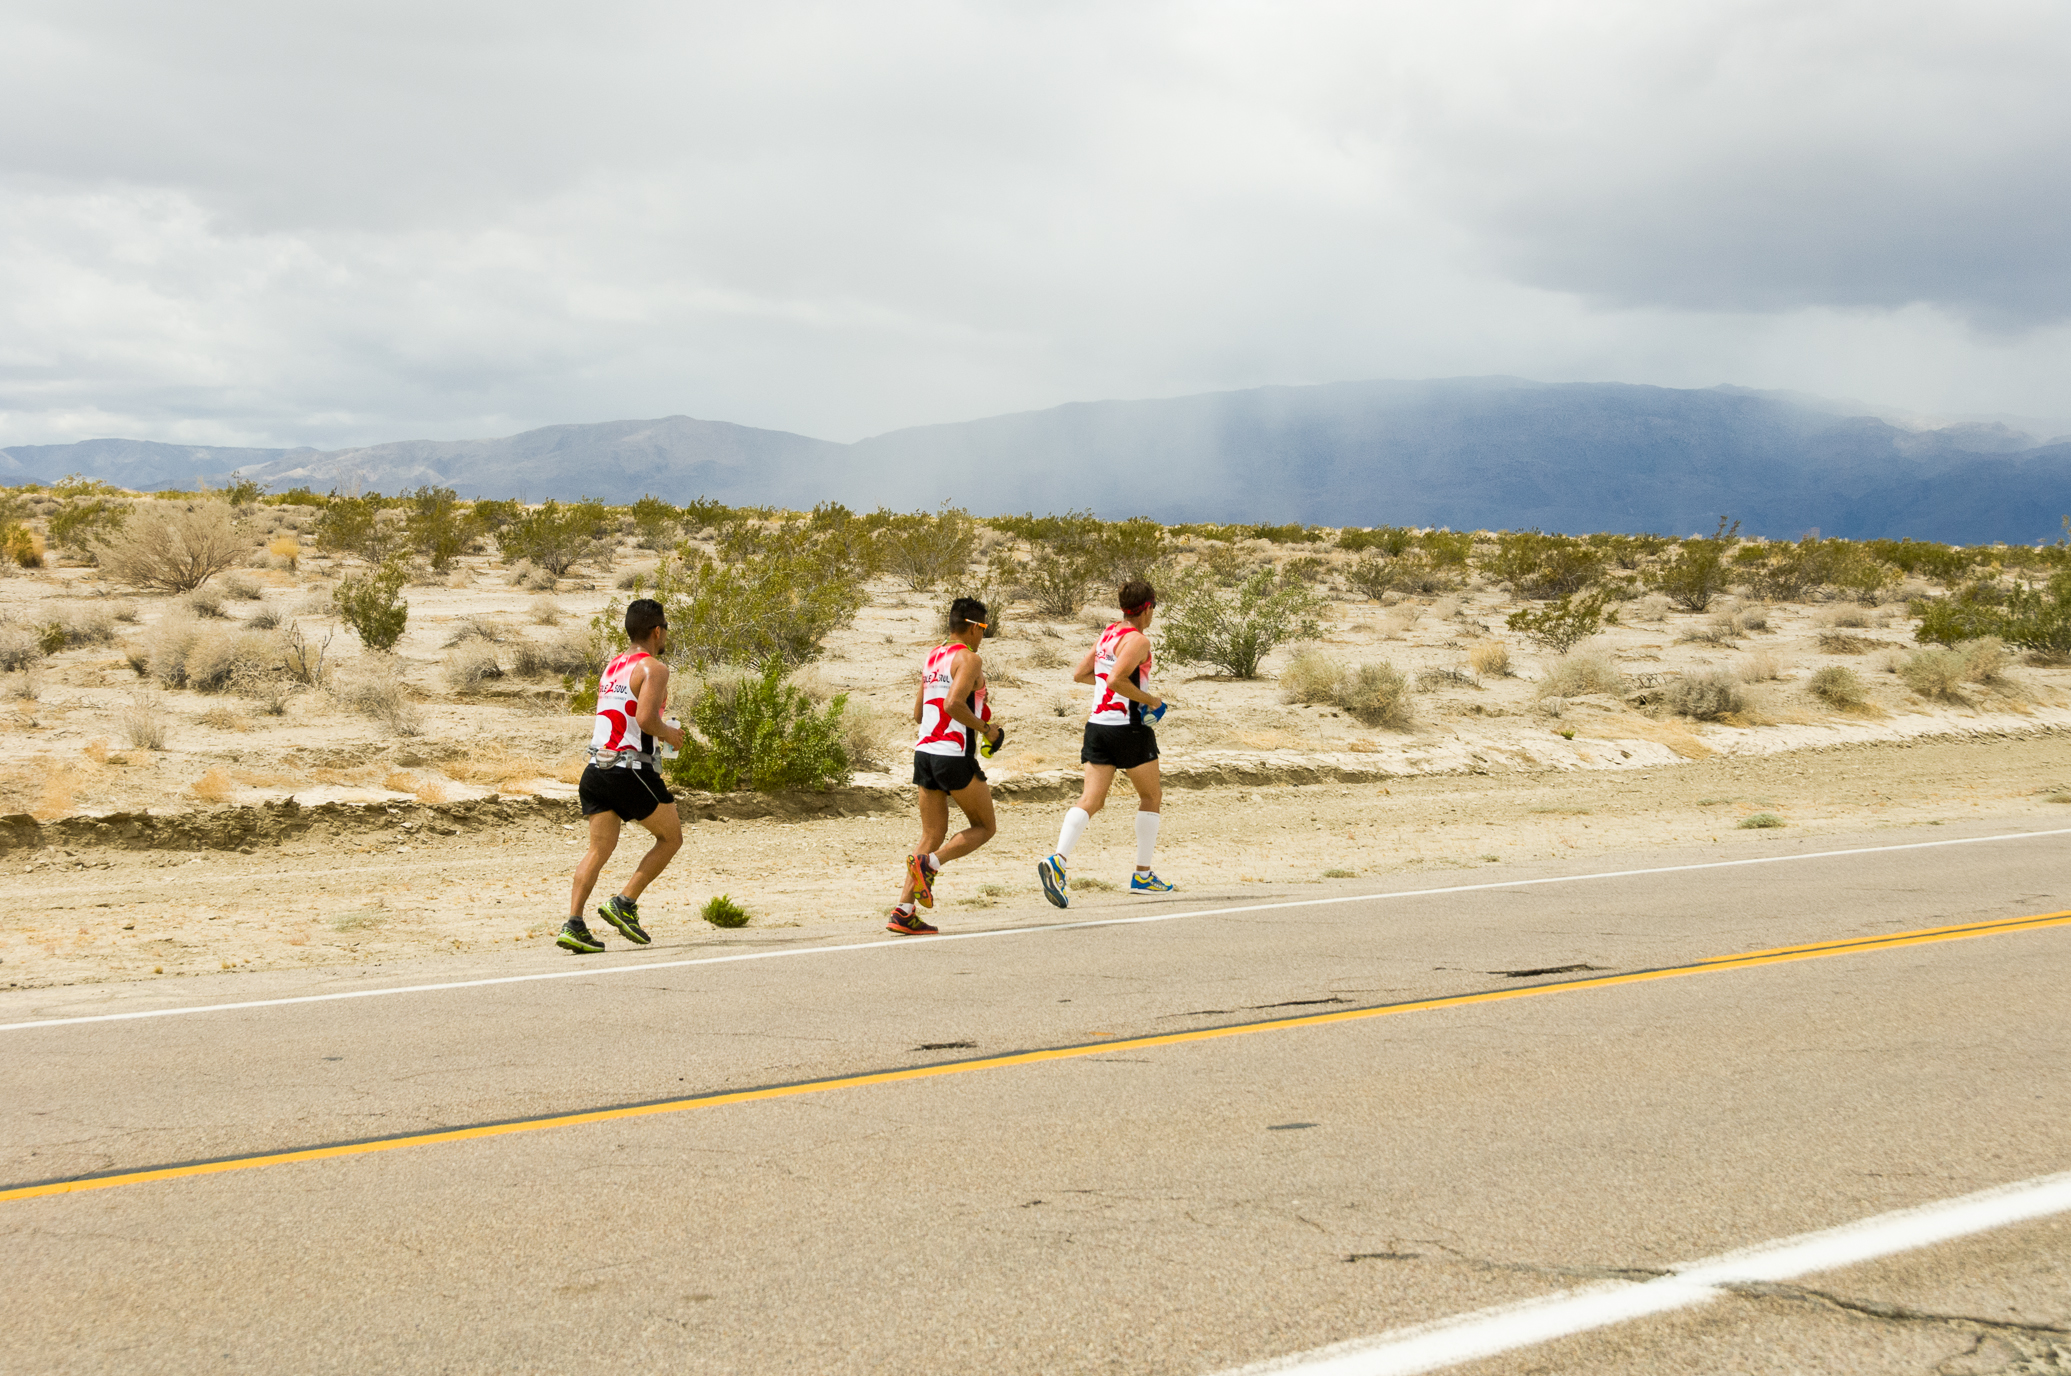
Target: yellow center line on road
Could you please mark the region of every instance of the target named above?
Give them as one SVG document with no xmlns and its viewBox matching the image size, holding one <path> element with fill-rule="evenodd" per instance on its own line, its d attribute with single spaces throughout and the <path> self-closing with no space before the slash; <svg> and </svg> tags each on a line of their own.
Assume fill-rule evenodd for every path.
<svg viewBox="0 0 2071 1376">
<path fill-rule="evenodd" d="M 1323 1026 L 1393 1015 L 1440 1010 L 1835 956 L 1892 950 L 1977 937 L 2018 933 L 2071 925 L 2071 910 L 2066 911 L 1739 953 L 1668 967 L 1186 1031 L 1050 1048 L 795 1083 L 377 1139 L 37 1183 L 0 1190 L 0 1203 L 124 1186 L 636 1118 L 979 1071 L 1015 1067 L 1273 1031 Z"/>
</svg>

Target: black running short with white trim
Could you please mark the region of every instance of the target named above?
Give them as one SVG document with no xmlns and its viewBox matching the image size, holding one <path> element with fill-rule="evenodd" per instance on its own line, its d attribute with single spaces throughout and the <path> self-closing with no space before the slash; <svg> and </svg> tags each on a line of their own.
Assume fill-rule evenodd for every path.
<svg viewBox="0 0 2071 1376">
<path fill-rule="evenodd" d="M 663 805 L 673 805 L 675 799 L 657 775 L 650 769 L 604 768 L 589 764 L 581 774 L 578 790 L 581 813 L 585 818 L 611 811 L 627 822 L 640 822 Z"/>
<path fill-rule="evenodd" d="M 917 787 L 947 793 L 955 793 L 967 787 L 974 781 L 987 782 L 987 777 L 974 757 L 967 755 L 944 755 L 915 751 L 913 781 Z"/>
<path fill-rule="evenodd" d="M 1081 757 L 1081 763 L 1110 766 L 1126 771 L 1158 759 L 1159 752 L 1154 729 L 1144 725 L 1105 724 L 1089 722 L 1085 726 Z"/>
</svg>

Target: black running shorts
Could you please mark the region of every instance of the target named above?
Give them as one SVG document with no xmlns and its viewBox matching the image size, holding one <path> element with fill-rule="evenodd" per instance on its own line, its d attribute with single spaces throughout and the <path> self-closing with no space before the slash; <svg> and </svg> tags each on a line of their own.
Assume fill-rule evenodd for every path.
<svg viewBox="0 0 2071 1376">
<path fill-rule="evenodd" d="M 1159 759 L 1159 752 L 1154 729 L 1145 725 L 1102 724 L 1089 722 L 1085 727 L 1081 756 L 1082 763 L 1109 766 L 1126 771 Z"/>
<path fill-rule="evenodd" d="M 913 781 L 917 787 L 947 793 L 959 792 L 975 781 L 986 782 L 986 776 L 975 757 L 968 755 L 944 755 L 915 751 Z"/>
<path fill-rule="evenodd" d="M 578 792 L 581 813 L 585 818 L 611 811 L 627 822 L 639 822 L 661 806 L 674 804 L 675 799 L 655 772 L 648 769 L 600 768 L 593 764 L 586 767 L 580 778 Z"/>
</svg>

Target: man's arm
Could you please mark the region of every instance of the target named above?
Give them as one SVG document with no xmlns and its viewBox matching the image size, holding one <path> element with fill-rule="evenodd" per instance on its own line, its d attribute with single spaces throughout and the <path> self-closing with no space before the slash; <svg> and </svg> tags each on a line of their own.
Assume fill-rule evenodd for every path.
<svg viewBox="0 0 2071 1376">
<path fill-rule="evenodd" d="M 970 651 L 958 664 L 945 705 L 952 719 L 979 732 L 982 737 L 991 738 L 983 722 L 965 701 L 975 690 L 982 673 L 982 665 L 977 651 Z"/>
<path fill-rule="evenodd" d="M 921 679 L 916 688 L 916 694 L 911 714 L 911 718 L 917 726 L 922 720 L 925 700 L 925 675 L 922 675 Z"/>
<path fill-rule="evenodd" d="M 681 729 L 669 726 L 661 719 L 667 703 L 670 670 L 667 665 L 651 659 L 638 667 L 644 676 L 638 692 L 635 721 L 643 731 L 679 749 L 683 746 L 684 734 Z"/>
<path fill-rule="evenodd" d="M 1074 681 L 1081 684 L 1093 685 L 1096 681 L 1094 670 L 1098 646 L 1085 652 L 1074 671 Z"/>
</svg>

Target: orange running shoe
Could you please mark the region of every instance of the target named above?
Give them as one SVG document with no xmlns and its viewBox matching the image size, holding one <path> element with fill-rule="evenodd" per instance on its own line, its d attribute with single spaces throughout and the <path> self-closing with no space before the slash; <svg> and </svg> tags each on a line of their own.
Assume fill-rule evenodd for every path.
<svg viewBox="0 0 2071 1376">
<path fill-rule="evenodd" d="M 940 929 L 921 918 L 917 912 L 909 913 L 895 907 L 891 914 L 891 919 L 887 924 L 887 930 L 904 935 L 922 935 L 937 934 Z"/>
<path fill-rule="evenodd" d="M 921 907 L 931 909 L 933 905 L 932 878 L 940 871 L 928 869 L 920 855 L 909 855 L 907 863 L 909 874 L 913 882 L 915 898 Z"/>
</svg>

